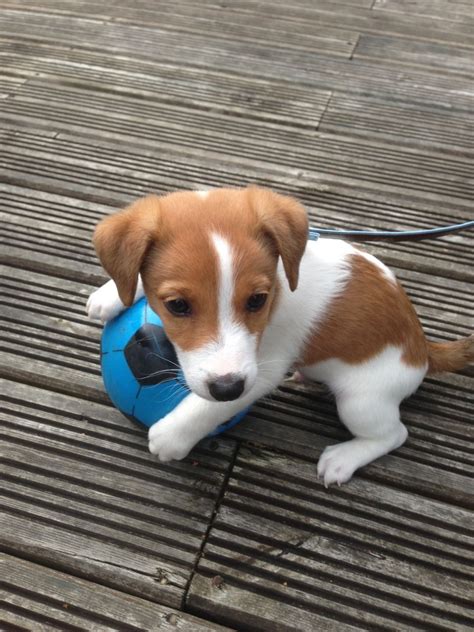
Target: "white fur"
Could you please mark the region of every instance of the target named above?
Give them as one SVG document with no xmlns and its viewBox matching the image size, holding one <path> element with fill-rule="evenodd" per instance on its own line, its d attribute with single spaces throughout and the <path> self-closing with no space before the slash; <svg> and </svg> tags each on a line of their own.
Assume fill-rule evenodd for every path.
<svg viewBox="0 0 474 632">
<path fill-rule="evenodd" d="M 204 200 L 208 197 L 209 193 L 209 191 L 205 190 L 199 190 L 195 192 L 198 197 Z"/>
<path fill-rule="evenodd" d="M 304 368 L 302 372 L 304 376 L 327 384 L 336 397 L 339 415 L 344 424 L 356 438 L 349 441 L 326 448 L 318 463 L 318 475 L 322 477 L 326 486 L 332 483 L 340 484 L 350 479 L 355 470 L 401 445 L 407 437 L 407 431 L 399 417 L 399 403 L 413 393 L 421 383 L 426 373 L 427 366 L 418 368 L 410 367 L 403 362 L 401 349 L 388 345 L 380 354 L 361 364 L 352 365 L 337 359 L 332 359 Z"/>
<path fill-rule="evenodd" d="M 90 295 L 86 305 L 86 310 L 89 318 L 93 320 L 99 320 L 104 323 L 112 319 L 126 308 L 120 299 L 118 293 L 114 280 L 110 280 Z M 137 301 L 144 296 L 144 292 L 141 277 L 139 276 L 137 284 L 137 288 L 133 302 Z"/>
<path fill-rule="evenodd" d="M 357 250 L 343 241 L 322 239 L 308 243 L 301 263 L 299 283 L 294 293 L 290 291 L 281 263 L 278 268 L 281 290 L 277 306 L 263 335 L 258 350 L 252 337 L 245 329 L 234 322 L 232 314 L 233 277 L 232 250 L 230 244 L 220 236 L 215 235 L 211 238 L 219 259 L 219 339 L 197 352 L 184 353 L 178 349 L 178 355 L 188 382 L 193 391 L 165 418 L 151 427 L 149 434 L 149 450 L 163 461 L 184 458 L 196 443 L 219 425 L 276 387 L 299 356 L 309 334 L 324 317 L 333 298 L 343 291 L 350 275 L 349 256 Z M 326 484 L 347 482 L 355 470 L 402 444 L 408 434 L 399 417 L 399 403 L 420 385 L 427 368 L 411 369 L 402 361 L 400 348 L 387 347 L 376 357 L 362 364 L 352 365 L 333 359 L 304 368 L 302 372 L 307 377 L 325 382 L 335 392 L 340 419 L 355 436 L 352 440 L 326 448 L 317 467 Z M 204 385 L 209 375 L 237 371 L 244 373 L 248 383 L 243 395 L 234 401 L 222 402 L 211 400 Z M 117 296 L 107 284 L 91 296 L 88 306 L 90 317 L 115 315 L 118 309 Z M 368 254 L 368 260 L 374 262 L 393 281 L 392 273 Z"/>
</svg>

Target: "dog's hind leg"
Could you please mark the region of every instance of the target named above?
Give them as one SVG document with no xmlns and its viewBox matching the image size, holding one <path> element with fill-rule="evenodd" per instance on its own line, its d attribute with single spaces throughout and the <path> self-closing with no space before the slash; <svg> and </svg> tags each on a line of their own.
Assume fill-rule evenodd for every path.
<svg viewBox="0 0 474 632">
<path fill-rule="evenodd" d="M 346 442 L 326 448 L 320 458 L 317 472 L 327 486 L 333 483 L 341 484 L 349 480 L 356 470 L 402 445 L 407 437 L 407 430 L 400 420 L 399 406 L 404 399 L 416 391 L 426 373 L 427 365 L 410 366 L 403 360 L 402 349 L 390 345 L 377 355 L 359 364 L 345 362 L 334 358 L 304 368 L 303 373 L 308 377 L 325 383 L 335 395 L 340 419 L 355 437 Z"/>
<path fill-rule="evenodd" d="M 406 427 L 401 423 L 399 413 L 399 402 L 387 399 L 382 396 L 368 395 L 361 396 L 360 393 L 352 395 L 340 395 L 337 399 L 337 406 L 340 418 L 344 424 L 355 437 L 351 440 L 327 447 L 323 452 L 318 463 L 318 476 L 322 478 L 326 486 L 335 483 L 339 485 L 349 480 L 357 469 L 401 446 L 406 440 L 408 433 Z"/>
</svg>

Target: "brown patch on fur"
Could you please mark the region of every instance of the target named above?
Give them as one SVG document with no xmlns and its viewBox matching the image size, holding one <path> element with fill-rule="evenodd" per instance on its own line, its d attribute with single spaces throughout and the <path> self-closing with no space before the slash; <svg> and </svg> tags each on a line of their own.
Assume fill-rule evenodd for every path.
<svg viewBox="0 0 474 632">
<path fill-rule="evenodd" d="M 152 308 L 159 314 L 169 338 L 185 351 L 200 347 L 210 340 L 217 337 L 218 325 L 217 293 L 218 283 L 217 257 L 207 234 L 195 226 L 193 231 L 188 227 L 183 226 L 179 233 L 179 239 L 164 240 L 151 248 L 141 269 L 142 278 L 146 295 Z M 192 315 L 188 317 L 177 317 L 172 315 L 165 306 L 165 302 L 179 298 L 185 299 L 192 306 Z M 166 226 L 169 231 L 177 231 L 177 226 Z"/>
<path fill-rule="evenodd" d="M 96 229 L 94 243 L 104 267 L 117 284 L 121 300 L 127 305 L 131 304 L 135 293 L 138 274 L 141 273 L 145 292 L 152 307 L 162 318 L 168 337 L 185 351 L 197 348 L 216 337 L 218 328 L 218 262 L 214 246 L 210 241 L 212 233 L 220 235 L 229 242 L 235 257 L 234 266 L 236 286 L 234 300 L 236 314 L 252 333 L 262 333 L 270 316 L 277 291 L 276 272 L 278 257 L 281 256 L 290 286 L 294 290 L 297 282 L 299 264 L 306 245 L 307 229 L 306 213 L 301 205 L 293 199 L 254 186 L 247 189 L 215 189 L 203 198 L 193 192 L 178 192 L 159 198 L 151 196 L 138 201 L 124 211 L 104 220 Z M 165 300 L 185 298 L 192 305 L 192 316 L 181 318 L 171 315 L 164 305 Z M 270 297 L 262 312 L 246 313 L 244 307 L 249 295 L 259 291 L 269 291 Z"/>
<path fill-rule="evenodd" d="M 315 329 L 304 350 L 301 366 L 308 366 L 334 357 L 350 364 L 360 363 L 378 354 L 388 345 L 400 347 L 403 351 L 402 359 L 410 366 L 419 367 L 424 365 L 428 359 L 427 345 L 422 328 L 412 304 L 400 284 L 390 281 L 376 265 L 372 263 L 361 254 L 350 255 L 352 270 L 345 289 L 340 295 L 334 298 L 324 319 Z"/>
<path fill-rule="evenodd" d="M 469 336 L 455 341 L 441 343 L 428 341 L 428 346 L 429 366 L 428 373 L 431 374 L 445 371 L 449 371 L 453 372 L 461 370 L 474 361 L 474 334 Z"/>
<path fill-rule="evenodd" d="M 94 246 L 98 256 L 104 268 L 116 283 L 119 295 L 124 305 L 128 306 L 132 304 L 136 291 L 139 271 L 147 251 L 153 241 L 160 239 L 160 199 L 156 196 L 150 195 L 135 202 L 119 213 L 110 216 L 101 221 L 96 228 L 93 239 Z"/>
<path fill-rule="evenodd" d="M 232 249 L 234 260 L 234 284 L 233 309 L 236 321 L 246 326 L 251 334 L 257 334 L 260 339 L 270 317 L 276 296 L 278 282 L 276 276 L 277 260 L 268 244 L 259 240 L 244 238 L 234 235 L 229 236 L 229 242 Z M 254 312 L 250 312 L 245 308 L 250 295 L 264 293 L 268 295 L 266 302 L 261 310 Z"/>
<path fill-rule="evenodd" d="M 291 291 L 295 290 L 298 284 L 299 266 L 306 247 L 308 236 L 308 221 L 306 212 L 300 203 L 293 198 L 277 194 L 269 190 L 251 186 L 248 190 L 251 205 L 256 211 L 258 215 L 260 226 L 265 236 L 273 242 L 277 252 L 281 257 Z"/>
</svg>

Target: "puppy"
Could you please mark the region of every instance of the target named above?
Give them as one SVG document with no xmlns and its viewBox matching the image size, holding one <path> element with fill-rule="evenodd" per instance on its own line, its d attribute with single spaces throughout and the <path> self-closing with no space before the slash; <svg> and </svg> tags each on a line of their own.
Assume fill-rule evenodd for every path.
<svg viewBox="0 0 474 632">
<path fill-rule="evenodd" d="M 326 485 L 346 483 L 357 469 L 405 443 L 408 429 L 400 422 L 399 403 L 417 389 L 427 373 L 458 370 L 474 359 L 474 336 L 448 343 L 427 342 L 413 306 L 392 272 L 374 257 L 341 240 L 307 241 L 308 222 L 305 210 L 296 200 L 258 187 L 242 189 L 219 189 L 208 192 L 178 192 L 162 197 L 150 196 L 139 200 L 123 211 L 104 219 L 95 230 L 94 244 L 102 265 L 113 279 L 91 295 L 87 306 L 89 316 L 106 322 L 145 293 L 152 308 L 159 314 L 177 355 L 191 392 L 173 411 L 149 430 L 149 450 L 163 462 L 185 457 L 196 443 L 223 422 L 274 389 L 293 367 L 307 378 L 325 383 L 335 395 L 339 417 L 355 438 L 326 448 L 318 462 L 318 473 Z"/>
</svg>

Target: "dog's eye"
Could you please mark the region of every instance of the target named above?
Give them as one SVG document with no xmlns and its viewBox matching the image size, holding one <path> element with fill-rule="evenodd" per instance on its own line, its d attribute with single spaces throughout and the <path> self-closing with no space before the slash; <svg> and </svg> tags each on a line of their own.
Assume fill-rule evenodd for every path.
<svg viewBox="0 0 474 632">
<path fill-rule="evenodd" d="M 165 305 L 169 312 L 175 316 L 184 317 L 191 315 L 191 306 L 185 299 L 179 298 L 171 300 L 165 302 Z"/>
<path fill-rule="evenodd" d="M 258 294 L 254 294 L 249 297 L 246 304 L 246 308 L 248 311 L 255 312 L 259 311 L 265 305 L 268 295 L 265 293 L 260 293 Z"/>
</svg>

